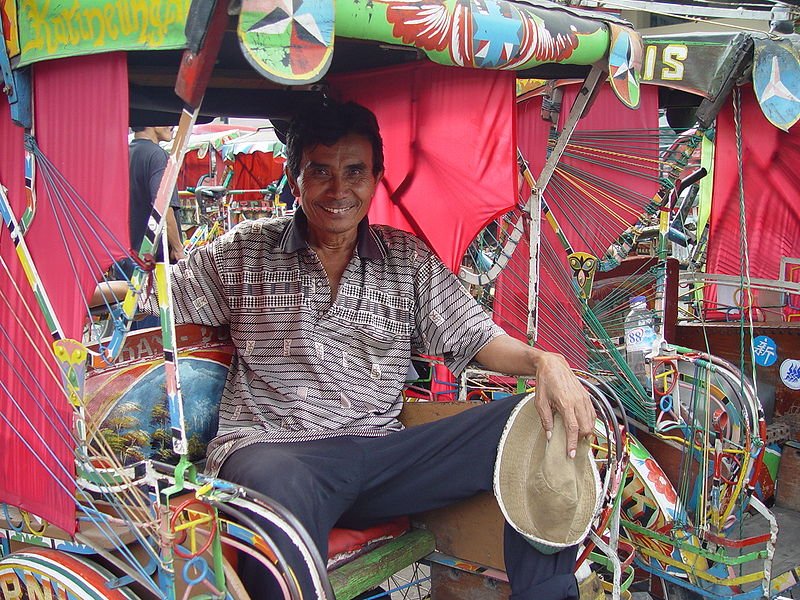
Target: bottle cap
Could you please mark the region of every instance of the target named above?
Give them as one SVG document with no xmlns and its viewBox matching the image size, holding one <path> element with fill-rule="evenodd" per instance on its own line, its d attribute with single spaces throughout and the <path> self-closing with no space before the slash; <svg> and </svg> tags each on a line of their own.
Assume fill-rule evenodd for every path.
<svg viewBox="0 0 800 600">
<path fill-rule="evenodd" d="M 631 297 L 629 302 L 632 305 L 640 302 L 645 303 L 646 301 L 646 297 L 642 295 L 638 295 L 640 296 L 635 296 Z"/>
</svg>

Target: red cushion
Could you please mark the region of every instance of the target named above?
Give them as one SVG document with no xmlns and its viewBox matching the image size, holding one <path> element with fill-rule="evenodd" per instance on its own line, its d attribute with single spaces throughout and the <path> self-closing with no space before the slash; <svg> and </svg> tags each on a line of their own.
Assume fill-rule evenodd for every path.
<svg viewBox="0 0 800 600">
<path fill-rule="evenodd" d="M 358 530 L 339 528 L 334 528 L 329 537 L 329 543 L 328 558 L 330 559 L 342 553 L 356 552 L 372 541 L 384 538 L 396 537 L 408 530 L 410 526 L 409 518 L 405 516 L 362 530 Z"/>
<path fill-rule="evenodd" d="M 404 516 L 364 530 L 357 530 L 341 528 L 334 528 L 329 537 L 329 553 L 328 557 L 329 569 L 349 561 L 357 555 L 359 551 L 378 540 L 396 537 L 406 532 L 410 527 L 409 518 Z M 238 564 L 238 552 L 231 546 L 223 543 L 223 554 L 235 570 Z"/>
</svg>

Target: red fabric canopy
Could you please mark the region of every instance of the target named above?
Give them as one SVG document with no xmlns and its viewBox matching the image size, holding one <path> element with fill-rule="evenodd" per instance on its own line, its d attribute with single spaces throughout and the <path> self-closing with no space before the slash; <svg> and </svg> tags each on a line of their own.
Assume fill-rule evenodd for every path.
<svg viewBox="0 0 800 600">
<path fill-rule="evenodd" d="M 182 191 L 190 187 L 195 187 L 199 184 L 202 177 L 202 185 L 221 185 L 223 180 L 223 175 L 225 171 L 225 164 L 219 152 L 213 148 L 207 148 L 200 158 L 201 152 L 195 149 L 186 152 L 182 166 L 177 179 L 176 186 L 177 190 Z M 212 155 L 215 162 L 215 177 L 205 177 L 211 174 L 212 170 L 211 165 Z"/>
<path fill-rule="evenodd" d="M 251 153 L 240 153 L 235 155 L 232 165 L 234 170 L 234 174 L 230 188 L 234 190 L 257 189 L 263 189 L 282 177 L 285 159 L 275 157 L 273 153 L 255 152 Z M 234 199 L 240 202 L 260 199 L 261 195 L 257 193 L 249 193 L 235 196 Z"/>
<path fill-rule="evenodd" d="M 780 279 L 780 257 L 800 257 L 800 203 L 797 199 L 800 182 L 800 127 L 784 132 L 771 125 L 764 116 L 751 89 L 744 89 L 742 95 L 742 128 L 744 194 L 746 211 L 745 218 L 750 264 L 750 276 L 757 278 Z M 737 149 L 732 104 L 717 117 L 717 132 L 714 165 L 714 183 L 708 247 L 707 272 L 716 274 L 739 275 L 741 271 L 740 256 L 740 202 Z"/>
<path fill-rule="evenodd" d="M 516 197 L 514 74 L 509 72 L 456 69 L 430 64 L 413 64 L 369 73 L 336 77 L 332 85 L 346 99 L 355 100 L 376 112 L 384 141 L 386 169 L 383 183 L 373 201 L 369 215 L 372 223 L 389 224 L 415 233 L 426 240 L 447 266 L 457 272 L 467 247 L 486 223 L 514 206 Z"/>
<path fill-rule="evenodd" d="M 35 132 L 40 148 L 72 188 L 45 179 L 42 165 L 37 166 L 37 212 L 25 239 L 65 337 L 80 340 L 86 314 L 84 300 L 94 288 L 102 269 L 109 265 L 108 239 L 127 239 L 128 188 L 127 169 L 127 71 L 125 54 L 119 53 L 60 60 L 36 65 L 33 71 L 35 95 Z M 52 356 L 50 334 L 6 231 L 0 240 L 0 255 L 10 271 L 0 273 L 0 295 L 10 303 L 1 307 L 0 366 L 0 411 L 11 423 L 0 423 L 0 501 L 19 506 L 70 532 L 75 530 L 74 473 L 74 443 L 72 437 L 72 410 L 65 396 L 59 369 Z M 8 189 L 9 200 L 18 219 L 26 208 L 22 130 L 11 123 L 4 94 L 0 100 L 0 180 Z M 70 228 L 88 227 L 79 215 L 94 215 L 107 229 L 79 244 Z M 79 217 L 71 223 L 52 209 L 56 190 L 70 201 L 81 197 L 88 205 L 72 205 L 68 209 Z M 99 267 L 94 270 L 85 265 L 84 257 Z"/>
</svg>

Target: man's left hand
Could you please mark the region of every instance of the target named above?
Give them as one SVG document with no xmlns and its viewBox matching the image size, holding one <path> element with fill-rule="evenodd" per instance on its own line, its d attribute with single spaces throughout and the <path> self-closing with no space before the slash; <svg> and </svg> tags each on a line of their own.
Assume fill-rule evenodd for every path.
<svg viewBox="0 0 800 600">
<path fill-rule="evenodd" d="M 595 411 L 588 393 L 573 373 L 563 355 L 543 351 L 538 359 L 535 405 L 549 440 L 553 426 L 553 410 L 561 415 L 567 434 L 567 452 L 571 459 L 575 457 L 579 438 L 592 434 L 595 422 Z"/>
<path fill-rule="evenodd" d="M 508 335 L 501 335 L 493 339 L 476 354 L 476 360 L 489 369 L 512 375 L 528 376 L 536 375 L 536 392 L 535 405 L 549 439 L 553 428 L 553 411 L 560 413 L 567 432 L 567 452 L 570 457 L 575 457 L 579 439 L 592 433 L 595 421 L 595 412 L 588 393 L 572 371 L 565 358 L 560 354 L 541 350 L 530 346 Z"/>
</svg>

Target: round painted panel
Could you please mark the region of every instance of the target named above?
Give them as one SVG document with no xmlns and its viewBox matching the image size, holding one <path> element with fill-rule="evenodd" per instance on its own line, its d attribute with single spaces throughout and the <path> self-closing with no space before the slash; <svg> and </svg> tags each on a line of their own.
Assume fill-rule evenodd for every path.
<svg viewBox="0 0 800 600">
<path fill-rule="evenodd" d="M 115 578 L 112 574 L 87 559 L 56 550 L 41 548 L 31 548 L 8 555 L 0 561 L 0 596 L 5 600 L 31 600 L 47 598 L 62 600 L 137 600 L 137 596 L 125 589 L 110 589 L 107 584 Z"/>
<path fill-rule="evenodd" d="M 108 448 L 123 465 L 150 458 L 162 462 L 177 463 L 177 455 L 173 452 L 170 417 L 166 396 L 164 366 L 159 350 L 145 332 L 144 336 L 130 336 L 128 343 L 132 353 L 132 360 L 90 373 L 86 380 L 87 430 L 93 446 L 101 456 L 107 453 L 100 448 Z M 218 420 L 218 408 L 232 355 L 232 345 L 213 343 L 179 351 L 178 363 L 188 446 L 188 458 L 193 461 L 204 458 L 208 442 L 216 435 Z"/>
</svg>

